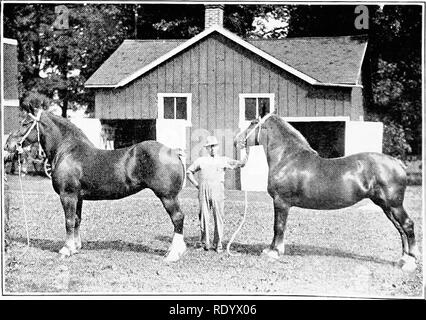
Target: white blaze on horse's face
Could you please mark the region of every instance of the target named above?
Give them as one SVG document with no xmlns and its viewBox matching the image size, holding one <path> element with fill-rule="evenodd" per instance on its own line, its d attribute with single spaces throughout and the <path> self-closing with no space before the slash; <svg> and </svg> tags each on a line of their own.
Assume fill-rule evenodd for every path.
<svg viewBox="0 0 426 320">
<path fill-rule="evenodd" d="M 258 134 L 258 130 L 260 130 L 259 125 L 259 120 L 253 120 L 245 132 L 245 146 L 255 146 L 256 144 L 256 137 Z"/>
<path fill-rule="evenodd" d="M 16 148 L 17 144 L 22 144 L 22 147 L 25 147 L 34 143 L 38 141 L 35 123 L 36 124 L 34 119 L 30 119 L 27 117 L 21 121 L 21 125 L 20 128 L 11 134 L 8 140 L 10 139 L 10 144 Z"/>
</svg>

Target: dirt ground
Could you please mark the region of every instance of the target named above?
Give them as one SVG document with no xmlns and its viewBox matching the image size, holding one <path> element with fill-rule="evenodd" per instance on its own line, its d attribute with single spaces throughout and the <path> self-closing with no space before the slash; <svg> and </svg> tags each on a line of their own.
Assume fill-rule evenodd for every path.
<svg viewBox="0 0 426 320">
<path fill-rule="evenodd" d="M 162 260 L 171 242 L 174 228 L 160 202 L 149 189 L 138 194 L 121 200 L 112 201 L 84 202 L 82 228 L 83 248 L 80 253 L 67 259 L 60 259 L 57 252 L 62 247 L 65 235 L 64 217 L 59 198 L 53 191 L 50 179 L 26 175 L 23 180 L 26 214 L 31 247 L 27 247 L 25 216 L 17 176 L 9 175 L 10 215 L 11 243 L 4 255 L 4 295 L 51 295 L 210 295 L 277 296 L 281 297 L 294 296 L 322 297 L 423 298 L 423 262 L 419 262 L 416 272 L 406 274 L 397 265 L 401 252 L 400 236 L 379 207 L 366 200 L 343 210 L 320 211 L 291 208 L 286 233 L 286 254 L 278 260 L 269 260 L 260 254 L 271 242 L 273 234 L 273 217 L 272 202 L 266 193 L 249 193 L 247 219 L 230 250 L 239 256 L 194 249 L 199 236 L 198 207 L 195 189 L 185 189 L 180 196 L 182 208 L 186 216 L 184 232 L 188 250 L 181 261 L 167 264 Z M 244 211 L 244 193 L 240 191 L 226 191 L 225 246 L 237 227 Z M 416 186 L 407 188 L 405 207 L 414 222 L 419 248 L 423 253 L 422 187 Z"/>
</svg>

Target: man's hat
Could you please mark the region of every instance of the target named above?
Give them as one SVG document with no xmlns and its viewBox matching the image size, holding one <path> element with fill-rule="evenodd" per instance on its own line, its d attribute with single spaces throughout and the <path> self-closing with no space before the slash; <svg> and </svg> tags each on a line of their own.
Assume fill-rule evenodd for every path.
<svg viewBox="0 0 426 320">
<path fill-rule="evenodd" d="M 206 144 L 203 146 L 206 147 L 214 145 L 218 145 L 218 142 L 216 137 L 214 136 L 207 136 L 206 140 Z"/>
</svg>

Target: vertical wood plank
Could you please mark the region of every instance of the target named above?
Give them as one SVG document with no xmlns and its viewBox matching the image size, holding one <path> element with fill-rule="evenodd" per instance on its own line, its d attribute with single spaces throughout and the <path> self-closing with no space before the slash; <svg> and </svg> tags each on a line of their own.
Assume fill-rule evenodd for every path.
<svg viewBox="0 0 426 320">
<path fill-rule="evenodd" d="M 145 77 L 143 77 L 141 83 L 142 102 L 144 106 L 141 111 L 141 115 L 143 119 L 149 119 L 150 115 L 150 109 L 147 102 L 149 95 L 149 88 L 148 79 Z"/>
<path fill-rule="evenodd" d="M 350 116 L 351 106 L 351 89 L 350 89 L 344 92 L 344 94 L 343 109 L 344 107 L 343 115 L 346 116 Z"/>
<path fill-rule="evenodd" d="M 188 93 L 190 92 L 191 84 L 191 75 L 192 77 L 191 70 L 191 56 L 190 51 L 186 51 L 182 56 L 182 73 L 181 78 L 182 86 L 181 91 L 184 93 Z"/>
<path fill-rule="evenodd" d="M 136 119 L 141 119 L 142 117 L 142 109 L 147 107 L 142 96 L 142 81 L 143 80 L 139 79 L 135 82 L 135 107 L 134 114 Z"/>
<path fill-rule="evenodd" d="M 287 79 L 282 76 L 282 74 L 279 74 L 278 82 L 279 98 L 279 106 L 278 113 L 281 117 L 288 116 L 289 116 L 290 113 L 289 108 L 288 87 L 288 83 Z"/>
<path fill-rule="evenodd" d="M 297 83 L 296 81 L 296 86 L 297 104 L 297 108 L 299 116 L 306 116 L 307 114 L 306 115 L 307 108 L 305 96 L 306 95 L 305 91 L 299 81 Z"/>
<path fill-rule="evenodd" d="M 207 96 L 207 127 L 211 134 L 216 127 L 217 109 L 217 65 L 217 39 L 213 37 L 208 39 L 208 50 L 207 55 L 208 73 L 208 77 L 207 81 L 208 85 Z"/>
<path fill-rule="evenodd" d="M 200 65 L 199 72 L 200 70 L 199 77 L 199 83 L 202 84 L 207 84 L 208 80 L 207 81 L 208 67 L 208 44 L 207 40 L 203 40 L 200 44 L 199 50 L 200 48 L 199 67 Z"/>
<path fill-rule="evenodd" d="M 176 56 L 169 62 L 172 64 L 173 68 L 173 78 L 172 76 L 173 83 L 172 88 L 172 92 L 177 93 L 181 93 L 182 91 L 183 62 L 183 58 L 181 54 L 180 54 Z"/>
<path fill-rule="evenodd" d="M 253 80 L 252 78 L 253 64 L 252 60 L 247 59 L 246 55 L 242 55 L 241 66 L 242 64 L 242 84 L 243 84 L 242 88 L 242 92 L 245 93 L 251 93 Z"/>
<path fill-rule="evenodd" d="M 336 98 L 335 115 L 338 116 L 344 116 L 344 92 L 338 89 L 336 91 Z"/>
<path fill-rule="evenodd" d="M 321 88 L 322 89 L 317 89 L 315 93 L 316 113 L 317 116 L 324 116 L 326 115 L 325 110 L 325 89 Z"/>
<path fill-rule="evenodd" d="M 296 86 L 292 81 L 288 81 L 288 106 L 289 112 L 288 116 L 292 117 L 299 116 L 298 110 L 297 107 L 297 90 Z"/>
<path fill-rule="evenodd" d="M 260 87 L 261 67 L 260 63 L 253 57 L 253 59 L 250 59 L 252 64 L 251 71 L 252 75 L 251 76 L 251 92 L 254 93 L 258 93 L 262 92 Z"/>
<path fill-rule="evenodd" d="M 204 83 L 199 85 L 199 90 L 200 107 L 199 111 L 200 123 L 200 129 L 208 129 L 208 119 L 207 119 L 209 115 L 208 110 L 208 103 L 209 105 L 208 96 L 208 84 Z"/>
<path fill-rule="evenodd" d="M 234 61 L 233 57 L 234 53 L 234 50 L 230 47 L 228 42 L 227 41 L 224 45 L 224 58 L 225 60 L 224 62 L 225 66 L 224 68 L 225 74 L 224 73 L 225 80 L 223 81 L 227 84 L 233 83 L 235 81 L 234 76 Z"/>
<path fill-rule="evenodd" d="M 270 70 L 267 66 L 267 65 L 262 63 L 260 66 L 259 73 L 260 71 L 259 78 L 259 92 L 262 93 L 271 93 L 271 74 Z"/>
<path fill-rule="evenodd" d="M 308 96 L 306 97 L 307 103 L 307 116 L 313 117 L 316 116 L 316 109 L 315 98 L 313 95 L 314 88 L 312 86 L 308 86 L 307 89 L 306 95 Z"/>
<path fill-rule="evenodd" d="M 156 102 L 157 102 L 158 84 L 158 69 L 156 68 L 153 70 L 151 70 L 148 76 L 148 95 L 144 100 L 144 104 L 143 102 L 144 108 L 148 109 L 148 115 L 149 119 L 156 119 L 157 117 L 158 106 Z"/>
<path fill-rule="evenodd" d="M 165 91 L 166 93 L 170 93 L 173 92 L 173 88 L 174 66 L 173 68 L 174 64 L 172 63 L 165 63 L 165 86 L 166 84 Z"/>
<path fill-rule="evenodd" d="M 270 86 L 269 91 L 274 94 L 275 103 L 274 107 L 276 111 L 277 109 L 277 114 L 281 114 L 280 96 L 279 85 L 279 81 L 277 73 L 272 70 L 271 70 L 269 74 L 269 80 Z"/>
<path fill-rule="evenodd" d="M 231 113 L 232 113 L 233 128 L 239 128 L 239 94 L 243 92 L 243 81 L 242 83 L 243 76 L 242 57 L 240 53 L 234 47 L 232 61 L 233 59 L 233 75 L 232 92 L 233 96 L 232 99 L 232 103 L 234 107 Z"/>
<path fill-rule="evenodd" d="M 325 115 L 328 116 L 334 116 L 335 109 L 334 104 L 334 92 L 331 91 L 331 89 L 327 88 L 325 94 Z"/>
</svg>

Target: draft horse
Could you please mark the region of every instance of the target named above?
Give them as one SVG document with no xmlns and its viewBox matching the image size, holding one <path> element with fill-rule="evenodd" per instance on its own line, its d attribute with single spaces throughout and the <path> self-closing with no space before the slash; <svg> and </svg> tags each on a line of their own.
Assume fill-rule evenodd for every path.
<svg viewBox="0 0 426 320">
<path fill-rule="evenodd" d="M 136 193 L 146 188 L 151 189 L 160 200 L 171 219 L 174 226 L 174 236 L 170 247 L 164 261 L 178 261 L 187 248 L 183 238 L 184 215 L 181 211 L 178 196 L 183 186 L 185 175 L 185 165 L 182 159 L 183 154 L 177 149 L 171 149 L 155 141 L 145 141 L 126 148 L 111 150 L 102 150 L 95 147 L 80 129 L 66 119 L 27 105 L 27 116 L 21 123 L 20 128 L 10 135 L 4 149 L 11 152 L 38 141 L 44 150 L 49 161 L 52 165 L 52 184 L 55 191 L 59 196 L 65 215 L 66 238 L 65 244 L 59 252 L 63 257 L 72 256 L 81 248 L 80 225 L 82 217 L 82 210 L 83 200 L 109 200 L 123 198 Z"/>
<path fill-rule="evenodd" d="M 273 200 L 274 212 L 274 236 L 270 247 L 262 251 L 268 256 L 276 259 L 281 254 L 285 253 L 284 240 L 284 233 L 289 209 L 294 206 L 308 209 L 327 210 L 348 207 L 365 198 L 371 199 L 376 205 L 380 206 L 386 215 L 400 233 L 403 253 L 400 263 L 404 270 L 410 271 L 416 268 L 415 259 L 419 257 L 419 251 L 416 245 L 413 222 L 408 216 L 403 206 L 404 195 L 406 187 L 406 173 L 403 163 L 399 160 L 383 154 L 369 152 L 356 154 L 344 157 L 329 159 L 323 158 L 313 149 L 299 131 L 275 114 L 269 114 L 262 119 L 252 121 L 248 128 L 237 135 L 234 140 L 235 145 L 241 148 L 254 145 L 263 145 L 269 167 L 267 191 Z"/>
</svg>

